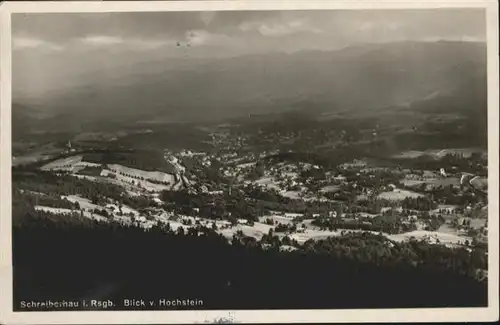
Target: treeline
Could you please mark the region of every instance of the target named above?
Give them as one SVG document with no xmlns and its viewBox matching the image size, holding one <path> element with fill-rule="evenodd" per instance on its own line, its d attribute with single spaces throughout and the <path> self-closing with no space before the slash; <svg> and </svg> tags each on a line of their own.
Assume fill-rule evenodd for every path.
<svg viewBox="0 0 500 325">
<path fill-rule="evenodd" d="M 102 167 L 86 166 L 85 167 L 77 172 L 77 174 L 89 176 L 93 176 L 95 177 L 100 176 L 101 173 L 103 169 Z"/>
<path fill-rule="evenodd" d="M 161 193 L 160 197 L 162 201 L 166 202 L 164 206 L 168 210 L 173 210 L 177 212 L 190 215 L 195 210 L 197 210 L 196 214 L 200 217 L 210 219 L 225 219 L 236 223 L 237 219 L 244 219 L 254 221 L 258 221 L 258 216 L 263 214 L 263 210 L 257 210 L 258 208 L 248 202 L 243 193 L 236 190 L 232 191 L 231 195 L 227 194 L 213 196 L 207 193 L 192 193 L 186 190 L 176 191 L 170 191 L 166 190 Z"/>
<path fill-rule="evenodd" d="M 78 155 L 95 155 L 97 156 L 102 154 L 104 155 L 114 153 L 120 153 L 129 154 L 134 151 L 130 149 L 123 149 L 95 148 L 93 149 L 84 149 L 73 152 L 58 154 L 47 159 L 43 159 L 32 163 L 19 165 L 12 167 L 13 172 L 15 171 L 19 172 L 34 171 L 47 164 L 58 160 Z M 65 146 L 66 142 L 62 145 Z"/>
<path fill-rule="evenodd" d="M 88 153 L 84 154 L 82 160 L 94 163 L 104 164 L 102 165 L 111 164 L 119 164 L 131 168 L 139 169 L 147 171 L 159 171 L 167 173 L 174 173 L 174 168 L 167 162 L 166 162 L 163 156 L 163 152 L 159 150 L 133 150 L 135 151 L 127 152 L 114 151 L 104 152 Z"/>
<path fill-rule="evenodd" d="M 99 205 L 105 205 L 111 201 L 131 207 L 138 210 L 153 207 L 158 208 L 162 206 L 149 197 L 145 196 L 129 196 L 122 187 L 111 183 L 103 182 L 94 182 L 83 178 L 79 178 L 71 175 L 57 175 L 53 172 L 37 171 L 35 172 L 21 172 L 13 173 L 13 199 L 24 200 L 26 204 L 37 205 L 44 205 L 57 208 L 79 209 L 79 205 L 70 202 L 59 198 L 61 196 L 76 195 L 89 200 L 94 204 Z"/>
<path fill-rule="evenodd" d="M 33 207 L 37 205 L 50 207 L 55 208 L 69 209 L 70 210 L 76 209 L 80 210 L 80 206 L 78 202 L 72 202 L 65 198 L 62 198 L 58 195 L 48 195 L 44 194 L 32 193 L 24 191 L 22 192 L 16 189 L 14 189 L 12 193 L 12 201 L 16 204 L 22 202 L 25 204 L 33 206 Z"/>
<path fill-rule="evenodd" d="M 221 195 L 212 195 L 205 193 L 192 193 L 186 190 L 176 191 L 165 190 L 160 194 L 160 199 L 165 202 L 165 208 L 168 210 L 174 210 L 180 213 L 189 214 L 193 213 L 193 209 L 198 209 L 197 215 L 204 218 L 213 219 L 217 219 L 221 218 L 229 220 L 235 220 L 239 218 L 248 220 L 257 221 L 258 217 L 269 213 L 269 211 L 280 211 L 294 213 L 303 213 L 309 215 L 317 213 L 327 215 L 329 211 L 336 209 L 337 205 L 327 202 L 316 202 L 291 199 L 277 195 L 270 191 L 266 191 L 256 188 L 245 188 L 243 189 L 233 189 L 231 193 L 224 193 Z"/>
<path fill-rule="evenodd" d="M 94 182 L 86 179 L 64 174 L 56 175 L 56 173 L 43 171 L 37 171 L 35 172 L 16 172 L 12 174 L 12 179 L 13 187 L 20 189 L 36 192 L 59 195 L 78 195 L 90 199 L 97 195 L 104 197 L 120 197 L 124 190 L 123 188 L 115 184 L 100 182 Z"/>
<path fill-rule="evenodd" d="M 435 159 L 435 156 L 424 155 L 416 158 L 392 159 L 403 167 L 418 170 L 438 170 L 442 168 L 449 172 L 452 167 L 454 167 L 461 172 L 466 172 L 481 175 L 487 175 L 487 158 L 480 153 L 473 152 L 469 157 L 459 153 L 449 153 L 439 159 Z M 450 146 L 444 146 L 440 148 L 446 148 Z M 427 146 L 424 150 L 429 148 Z"/>
<path fill-rule="evenodd" d="M 436 202 L 444 204 L 461 206 L 474 205 L 481 201 L 487 201 L 487 196 L 480 195 L 471 191 L 460 191 L 455 189 L 451 186 L 443 186 L 430 190 L 428 194 L 432 195 Z"/>
<path fill-rule="evenodd" d="M 426 197 L 407 197 L 403 199 L 402 204 L 402 208 L 405 209 L 411 210 L 426 211 L 432 210 L 437 208 L 438 206 L 437 202 L 436 202 L 430 198 Z"/>
<path fill-rule="evenodd" d="M 374 198 L 369 199 L 362 199 L 358 200 L 354 203 L 347 204 L 347 210 L 352 213 L 363 213 L 378 214 L 382 212 L 382 208 L 386 208 L 390 207 L 391 209 L 395 206 L 394 202 L 386 199 Z"/>
<path fill-rule="evenodd" d="M 336 171 L 338 165 L 344 162 L 352 160 L 356 155 L 352 153 L 347 149 L 338 151 L 335 155 L 331 154 L 328 155 L 315 152 L 301 152 L 297 151 L 291 152 L 281 152 L 278 154 L 269 156 L 264 159 L 266 166 L 270 166 L 279 163 L 283 162 L 290 163 L 308 163 L 322 167 L 332 171 Z"/>
<path fill-rule="evenodd" d="M 396 234 L 409 232 L 418 229 L 414 223 L 404 223 L 399 220 L 390 220 L 380 217 L 376 217 L 369 221 L 355 220 L 345 220 L 337 218 L 317 218 L 312 221 L 312 224 L 318 227 L 322 230 L 336 231 L 337 229 L 370 231 L 377 232 L 381 232 L 389 234 Z"/>
<path fill-rule="evenodd" d="M 472 254 L 463 249 L 452 249 L 441 246 L 430 246 L 422 242 L 394 243 L 380 236 L 364 234 L 306 242 L 303 248 L 290 252 L 281 252 L 278 246 L 284 243 L 273 236 L 266 236 L 265 249 L 253 239 L 235 238 L 229 244 L 226 239 L 207 228 L 191 229 L 189 235 L 182 231 L 173 232 L 155 227 L 147 231 L 137 228 L 84 220 L 77 222 L 78 218 L 49 217 L 38 213 L 27 213 L 13 230 L 14 309 L 19 310 L 20 300 L 71 299 L 110 299 L 118 302 L 127 297 L 142 299 L 173 299 L 194 298 L 203 300 L 205 309 L 386 308 L 448 307 L 474 307 L 487 305 L 487 283 L 476 278 L 480 268 L 486 267 L 485 251 L 474 250 Z M 103 283 L 109 290 L 102 291 Z"/>
</svg>

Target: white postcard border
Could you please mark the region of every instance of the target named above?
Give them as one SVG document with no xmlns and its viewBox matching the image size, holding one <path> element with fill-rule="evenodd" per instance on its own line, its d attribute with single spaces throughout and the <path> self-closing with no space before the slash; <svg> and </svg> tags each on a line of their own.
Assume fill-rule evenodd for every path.
<svg viewBox="0 0 500 325">
<path fill-rule="evenodd" d="M 499 315 L 498 300 L 498 245 L 499 241 L 498 204 L 499 193 L 498 174 L 499 170 L 498 159 L 499 152 L 498 139 L 499 134 L 498 55 L 498 9 L 496 1 L 411 1 L 407 0 L 389 1 L 187 1 L 117 2 L 96 1 L 84 2 L 8 2 L 0 5 L 0 108 L 0 199 L 0 322 L 8 324 L 86 324 L 175 323 L 214 323 L 221 317 L 235 323 L 331 322 L 461 322 L 498 320 Z M 489 308 L 413 309 L 305 310 L 269 310 L 247 311 L 236 310 L 198 311 L 122 311 L 40 312 L 12 312 L 11 221 L 11 80 L 11 38 L 10 13 L 78 12 L 214 11 L 263 10 L 374 9 L 429 9 L 431 8 L 483 8 L 487 9 L 488 93 L 488 130 L 489 256 Z"/>
</svg>

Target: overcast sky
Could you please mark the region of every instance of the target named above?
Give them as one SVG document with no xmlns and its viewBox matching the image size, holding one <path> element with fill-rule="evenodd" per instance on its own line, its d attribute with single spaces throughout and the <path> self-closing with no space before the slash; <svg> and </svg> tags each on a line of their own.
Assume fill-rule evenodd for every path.
<svg viewBox="0 0 500 325">
<path fill-rule="evenodd" d="M 287 52 L 318 49 L 323 50 L 337 49 L 356 43 L 410 40 L 432 41 L 441 39 L 484 41 L 486 32 L 484 11 L 480 9 L 433 9 L 429 10 L 396 10 L 274 11 L 218 12 L 175 12 L 70 14 L 66 13 L 48 14 L 14 14 L 12 19 L 14 91 L 22 86 L 24 93 L 42 92 L 49 86 L 57 87 L 57 83 L 66 83 L 68 78 L 73 78 L 88 70 L 112 69 L 113 65 L 179 57 L 214 57 L 235 56 L 252 53 Z"/>
<path fill-rule="evenodd" d="M 188 43 L 195 48 L 206 48 L 205 55 L 222 54 L 236 54 L 257 51 L 290 51 L 313 48 L 326 49 L 345 46 L 353 42 L 379 42 L 403 40 L 456 39 L 485 39 L 485 22 L 483 10 L 466 9 L 458 10 L 442 9 L 434 10 L 352 11 L 301 11 L 191 12 L 111 13 L 79 14 L 18 14 L 13 19 L 14 50 L 19 51 L 25 50 L 54 51 L 84 51 L 96 47 L 111 46 L 117 49 L 149 51 L 161 49 L 176 49 L 177 42 Z M 170 55 L 180 54 L 179 51 L 171 51 Z"/>
</svg>

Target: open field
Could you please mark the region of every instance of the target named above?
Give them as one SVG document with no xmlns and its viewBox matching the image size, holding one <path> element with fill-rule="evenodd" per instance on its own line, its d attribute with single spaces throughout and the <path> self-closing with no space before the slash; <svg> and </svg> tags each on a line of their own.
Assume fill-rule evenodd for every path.
<svg viewBox="0 0 500 325">
<path fill-rule="evenodd" d="M 273 222 L 277 223 L 288 224 L 292 224 L 292 222 L 293 218 L 288 217 L 274 214 L 269 215 L 260 217 L 259 218 L 259 222 L 264 224 L 267 219 L 269 219 L 273 220 Z"/>
<path fill-rule="evenodd" d="M 171 228 L 175 230 L 182 226 L 186 230 L 194 226 L 185 225 L 180 221 L 183 219 L 190 219 L 193 225 L 198 221 L 200 224 L 211 227 L 214 221 L 218 228 L 217 232 L 223 235 L 227 238 L 232 238 L 240 229 L 244 235 L 260 240 L 262 236 L 269 233 L 270 229 L 274 229 L 275 225 L 269 225 L 264 223 L 267 218 L 272 219 L 275 223 L 292 224 L 292 218 L 296 215 L 284 216 L 274 214 L 259 218 L 259 222 L 255 222 L 253 226 L 240 224 L 226 228 L 229 224 L 227 221 L 216 221 L 207 219 L 183 216 L 177 221 L 171 220 L 172 215 L 168 213 L 152 217 L 156 220 L 147 220 L 136 210 L 127 206 L 122 206 L 121 211 L 124 215 L 118 215 L 119 207 L 115 204 L 108 204 L 104 207 L 92 204 L 89 200 L 73 195 L 63 197 L 72 202 L 78 202 L 83 211 L 48 207 L 44 206 L 36 206 L 35 209 L 55 213 L 64 213 L 68 214 L 77 213 L 82 213 L 86 218 L 109 221 L 106 217 L 94 213 L 87 210 L 101 209 L 105 209 L 112 215 L 114 220 L 121 223 L 131 224 L 131 215 L 138 219 L 141 227 L 146 229 L 152 227 L 159 221 L 168 222 Z M 419 239 L 425 239 L 431 242 L 438 242 L 451 245 L 460 245 L 464 244 L 466 240 L 470 242 L 472 238 L 465 236 L 459 235 L 456 230 L 445 224 L 437 231 L 432 231 L 418 230 L 402 234 L 382 234 L 389 239 L 396 241 L 406 241 L 412 238 Z M 343 232 L 363 232 L 362 230 L 340 229 L 333 231 L 321 230 L 311 224 L 311 219 L 298 224 L 299 232 L 289 233 L 275 233 L 280 237 L 288 236 L 301 244 L 311 239 L 316 240 L 324 239 L 333 236 L 341 236 Z M 485 225 L 486 219 L 471 219 L 471 227 L 478 229 Z M 306 225 L 306 229 L 302 229 L 302 224 Z M 449 208 L 447 205 L 440 208 Z M 369 232 L 374 234 L 378 234 L 378 232 Z M 373 215 L 365 215 L 369 218 Z"/>
<path fill-rule="evenodd" d="M 426 183 L 431 184 L 438 186 L 447 186 L 451 185 L 456 186 L 460 185 L 460 178 L 456 177 L 448 177 L 444 178 L 440 178 L 427 181 Z"/>
<path fill-rule="evenodd" d="M 171 184 L 175 184 L 175 176 L 172 174 L 165 173 L 157 171 L 152 172 L 123 166 L 118 164 L 110 164 L 106 166 L 112 171 L 116 173 L 119 173 L 139 178 L 143 178 L 146 180 L 152 180 L 160 182 L 165 182 Z"/>
<path fill-rule="evenodd" d="M 279 188 L 275 183 L 274 179 L 271 177 L 264 177 L 255 181 L 254 183 L 261 186 L 264 186 L 270 189 L 272 188 L 273 189 L 279 190 Z"/>
<path fill-rule="evenodd" d="M 392 156 L 394 157 L 392 158 L 412 159 L 420 157 L 425 155 L 430 156 L 436 159 L 441 158 L 449 154 L 460 154 L 465 157 L 469 157 L 475 153 L 484 153 L 485 151 L 484 149 L 476 148 L 458 148 L 456 149 L 440 149 L 421 151 L 417 150 L 413 150 L 405 151 Z"/>
<path fill-rule="evenodd" d="M 475 178 L 471 179 L 470 184 L 479 190 L 486 191 L 488 187 L 488 179 L 485 177 L 473 177 Z"/>
<path fill-rule="evenodd" d="M 320 191 L 323 193 L 336 192 L 340 190 L 342 188 L 338 185 L 330 185 L 328 186 L 322 187 Z"/>
<path fill-rule="evenodd" d="M 428 239 L 436 241 L 437 238 L 441 244 L 462 245 L 467 239 L 470 243 L 472 240 L 472 238 L 465 236 L 460 236 L 456 234 L 434 231 L 416 230 L 408 233 L 392 235 L 385 235 L 390 239 L 396 241 L 406 241 L 413 237 L 419 240 L 424 239 Z"/>
<path fill-rule="evenodd" d="M 417 185 L 428 183 L 424 180 L 419 180 L 409 179 L 405 179 L 401 181 L 405 186 L 409 186 L 410 187 L 415 186 L 419 186 Z"/>
<path fill-rule="evenodd" d="M 51 157 L 50 155 L 40 154 L 30 154 L 32 155 L 19 156 L 15 157 L 14 155 L 12 158 L 12 166 L 16 166 L 29 164 L 48 159 L 52 158 Z"/>
<path fill-rule="evenodd" d="M 396 190 L 385 192 L 383 192 L 378 195 L 378 198 L 396 201 L 400 201 L 405 199 L 406 198 L 413 198 L 422 197 L 423 195 L 418 193 L 406 190 L 398 189 L 394 189 Z"/>
<path fill-rule="evenodd" d="M 302 193 L 299 191 L 284 191 L 280 193 L 283 197 L 284 197 L 292 199 L 300 199 L 299 193 Z"/>
<path fill-rule="evenodd" d="M 456 186 L 460 185 L 460 178 L 456 177 L 439 177 L 441 178 L 419 179 L 406 179 L 402 180 L 402 183 L 406 186 L 412 187 L 413 186 L 418 186 L 422 184 L 426 184 L 434 186 L 450 186 L 448 185 Z"/>
<path fill-rule="evenodd" d="M 163 190 L 169 190 L 173 184 L 166 185 L 162 184 L 157 184 L 144 180 L 137 179 L 132 177 L 120 174 L 116 174 L 109 170 L 105 169 L 101 173 L 101 177 L 107 177 L 112 174 L 115 178 L 111 178 L 108 180 L 112 183 L 126 187 L 130 187 L 134 189 L 142 189 L 151 192 L 159 192 Z"/>
<path fill-rule="evenodd" d="M 39 210 L 52 213 L 59 214 L 67 214 L 69 215 L 74 213 L 79 214 L 83 214 L 84 217 L 100 221 L 109 221 L 106 217 L 86 211 L 73 210 L 60 208 L 56 208 L 37 205 L 39 206 L 35 206 L 35 210 Z"/>
<path fill-rule="evenodd" d="M 70 195 L 68 196 L 63 196 L 63 198 L 73 203 L 78 202 L 79 205 L 81 209 L 101 209 L 103 208 L 90 202 L 90 200 L 81 197 L 76 195 Z"/>
<path fill-rule="evenodd" d="M 50 170 L 55 171 L 66 171 L 70 172 L 75 173 L 87 167 L 99 167 L 102 165 L 100 164 L 93 163 L 82 161 L 83 156 L 79 155 L 75 155 L 77 156 L 72 156 L 56 160 L 45 165 L 41 167 L 41 170 L 48 171 Z"/>
</svg>

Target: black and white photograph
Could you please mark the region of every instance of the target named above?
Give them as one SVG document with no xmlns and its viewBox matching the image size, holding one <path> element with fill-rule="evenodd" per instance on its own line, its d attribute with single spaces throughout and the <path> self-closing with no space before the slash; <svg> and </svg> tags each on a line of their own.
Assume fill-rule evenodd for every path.
<svg viewBox="0 0 500 325">
<path fill-rule="evenodd" d="M 465 313 L 463 318 L 498 320 L 498 8 L 495 1 L 410 7 L 382 5 L 342 6 L 285 2 L 215 1 L 212 8 L 205 1 L 151 3 L 93 4 L 54 4 L 44 10 L 44 4 L 7 3 L 2 11 L 1 176 L 2 261 L 2 309 L 11 321 L 42 315 L 73 324 L 81 314 L 91 315 L 101 324 L 103 313 L 151 322 L 147 315 L 186 312 L 199 323 L 245 323 L 249 318 L 279 312 L 302 321 L 320 319 L 314 313 L 332 311 L 323 321 L 364 320 L 361 311 L 413 311 L 413 321 L 424 321 L 428 309 L 445 313 Z M 128 311 L 149 311 L 138 317 Z"/>
</svg>

